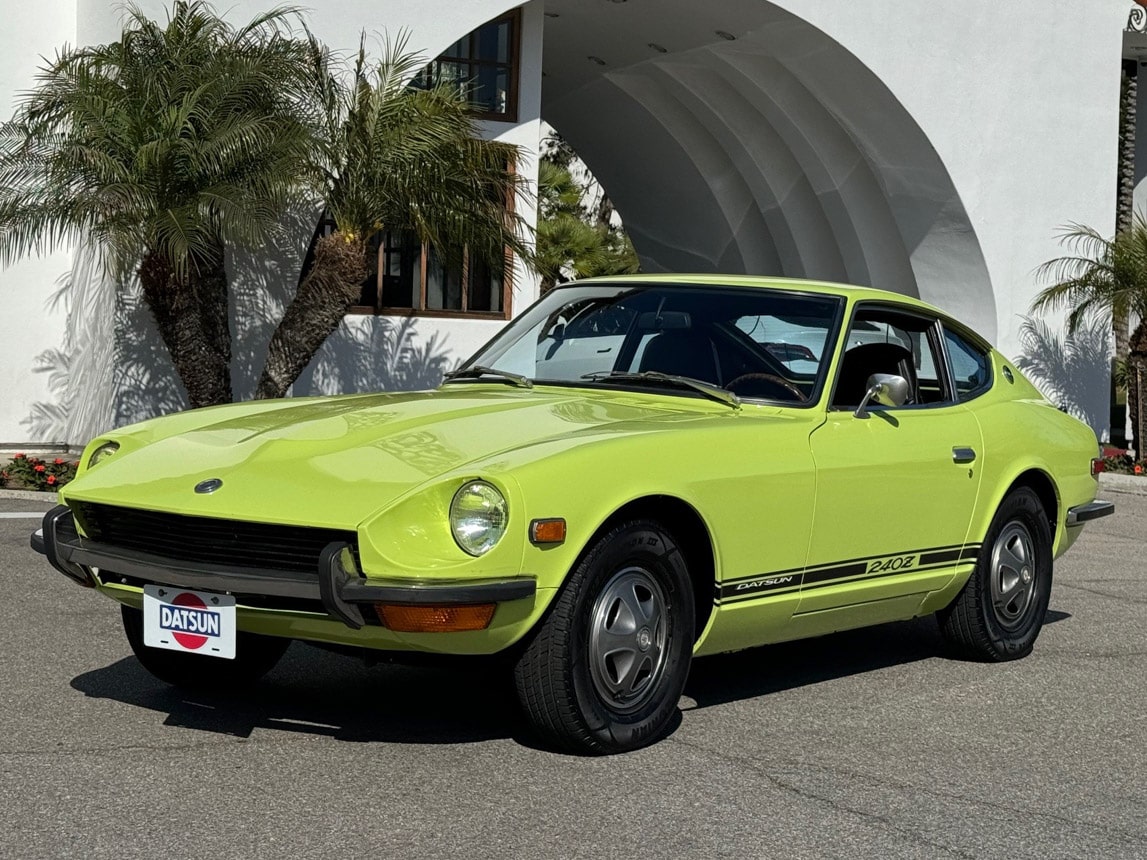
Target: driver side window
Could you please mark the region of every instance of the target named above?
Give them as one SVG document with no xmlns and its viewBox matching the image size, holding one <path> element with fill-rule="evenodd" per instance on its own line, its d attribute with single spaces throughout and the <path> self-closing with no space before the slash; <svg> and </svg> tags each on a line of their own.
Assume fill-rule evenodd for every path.
<svg viewBox="0 0 1147 860">
<path fill-rule="evenodd" d="M 909 394 L 905 406 L 914 406 L 941 403 L 947 399 L 938 369 L 943 366 L 937 351 L 936 321 L 927 317 L 876 308 L 859 308 L 855 314 L 846 336 L 845 349 L 840 362 L 831 405 L 832 409 L 854 409 L 859 405 L 868 389 L 870 377 L 875 374 L 890 374 L 903 377 L 908 383 Z"/>
</svg>

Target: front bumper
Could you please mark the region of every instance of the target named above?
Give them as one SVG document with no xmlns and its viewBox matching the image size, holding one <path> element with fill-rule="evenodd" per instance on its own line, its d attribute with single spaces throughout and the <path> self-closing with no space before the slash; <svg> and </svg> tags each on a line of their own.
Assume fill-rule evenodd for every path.
<svg viewBox="0 0 1147 860">
<path fill-rule="evenodd" d="M 460 605 L 495 603 L 530 598 L 536 594 L 536 579 L 527 576 L 488 580 L 449 580 L 423 581 L 366 579 L 356 570 L 350 544 L 336 542 L 326 545 L 315 573 L 267 569 L 233 569 L 226 566 L 202 563 L 194 564 L 101 543 L 79 536 L 71 509 L 61 504 L 45 514 L 42 527 L 30 537 L 31 548 L 45 555 L 54 568 L 73 581 L 90 588 L 97 585 L 95 569 L 158 584 L 244 595 L 317 601 L 331 617 L 356 630 L 365 625 L 361 604 Z"/>
</svg>

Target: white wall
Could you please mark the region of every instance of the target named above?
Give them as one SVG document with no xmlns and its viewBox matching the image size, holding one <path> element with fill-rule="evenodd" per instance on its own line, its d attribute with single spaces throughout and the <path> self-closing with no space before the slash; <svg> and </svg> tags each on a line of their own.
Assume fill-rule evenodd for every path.
<svg viewBox="0 0 1147 860">
<path fill-rule="evenodd" d="M 1110 234 L 1114 220 L 1119 61 L 1126 8 L 1123 4 L 1048 4 L 1039 0 L 970 0 L 946 5 L 871 0 L 863 4 L 834 0 L 777 0 L 776 5 L 804 19 L 847 49 L 877 77 L 925 135 L 945 169 L 977 241 L 991 290 L 973 301 L 954 293 L 941 303 L 959 315 L 984 315 L 1000 348 L 1011 356 L 1020 352 L 1019 324 L 1037 288 L 1034 269 L 1061 251 L 1054 238 L 1057 226 L 1078 220 Z M 547 9 L 562 15 L 545 23 L 546 36 L 570 25 L 588 41 L 571 43 L 551 38 L 552 54 L 572 53 L 549 71 L 547 93 L 575 62 L 581 76 L 618 73 L 618 64 L 600 72 L 585 57 L 591 53 L 633 64 L 650 41 L 696 48 L 714 41 L 712 17 L 742 36 L 768 5 L 757 0 L 719 0 L 703 5 L 677 0 L 626 4 L 547 0 Z M 72 267 L 68 255 L 58 255 L 0 271 L 0 404 L 0 442 L 28 439 L 26 419 L 37 404 L 51 399 L 46 377 L 30 373 L 37 355 L 61 343 L 63 318 L 43 309 L 54 282 Z M 320 39 L 351 51 L 364 27 L 369 33 L 409 28 L 412 42 L 432 57 L 464 33 L 515 5 L 507 0 L 317 0 L 308 19 Z M 112 40 L 119 34 L 119 7 L 110 0 L 48 0 L 9 16 L 0 35 L 0 105 L 10 105 L 13 92 L 28 87 L 38 58 L 67 41 L 94 42 Z M 402 319 L 349 320 L 332 344 L 369 357 L 369 346 L 399 340 L 424 351 L 429 343 L 442 366 L 455 364 L 488 338 L 497 324 L 419 319 L 402 329 Z M 542 94 L 542 0 L 526 5 L 520 125 L 512 127 L 487 126 L 488 134 L 536 148 Z M 668 165 L 659 182 L 638 189 L 666 211 L 683 209 L 701 224 L 707 211 L 673 195 L 680 190 Z M 621 139 L 615 131 L 629 116 L 598 116 L 603 151 L 641 150 L 647 141 Z M 293 289 L 300 249 L 292 248 L 268 276 L 281 279 L 274 291 L 281 299 Z M 736 201 L 746 219 L 735 228 L 757 230 L 762 242 L 796 241 L 766 234 L 748 199 Z M 227 8 L 230 19 L 243 22 L 270 5 L 262 0 L 240 0 Z M 251 368 L 259 363 L 266 332 L 251 330 L 245 346 Z M 678 79 L 677 97 L 697 100 L 688 90 L 710 71 L 700 67 Z M 518 312 L 534 297 L 535 285 L 520 275 L 513 309 Z M 305 386 L 320 391 L 331 381 L 314 363 Z M 701 127 L 690 132 L 711 156 L 713 134 Z M 167 2 L 142 0 L 143 11 L 162 16 Z M 785 195 L 809 179 L 794 173 L 780 192 Z M 590 166 L 610 190 L 609 172 L 590 159 Z M 726 208 L 715 214 L 732 220 L 739 210 Z M 107 309 L 86 306 L 81 312 L 92 317 Z M 881 249 L 859 248 L 866 260 Z M 815 55 L 802 59 L 811 68 L 818 62 Z M 910 183 L 911 174 L 888 172 Z M 630 19 L 629 29 L 610 23 Z M 149 322 L 134 309 L 145 331 Z M 688 167 L 705 173 L 705 163 Z"/>
<path fill-rule="evenodd" d="M 82 443 L 108 426 L 184 407 L 187 402 L 149 316 L 133 289 L 121 292 L 119 301 L 92 302 L 66 325 L 64 312 L 47 315 L 43 305 L 57 282 L 74 268 L 71 254 L 61 253 L 44 260 L 26 261 L 0 275 L 0 288 L 11 313 L 0 314 L 0 442 L 30 439 Z M 465 358 L 505 324 L 499 321 L 349 317 L 297 383 L 295 393 L 347 391 L 397 387 L 425 387 Z M 463 34 L 518 4 L 504 0 L 474 0 L 464 3 L 431 0 L 416 5 L 395 0 L 338 2 L 338 14 L 306 13 L 306 20 L 319 39 L 350 56 L 364 30 L 368 35 L 368 48 L 379 49 L 384 36 L 409 31 L 409 46 L 431 58 Z M 268 340 L 293 290 L 314 218 L 303 215 L 297 239 L 254 255 L 239 254 L 228 264 L 236 278 L 232 325 L 235 336 L 233 374 L 236 397 L 249 397 L 264 357 Z M 65 43 L 96 44 L 116 40 L 121 30 L 121 4 L 109 0 L 54 1 L 0 33 L 0 92 L 7 102 L 14 91 L 30 87 L 38 52 L 49 53 Z M 522 7 L 522 49 L 518 123 L 481 123 L 483 136 L 520 145 L 525 152 L 516 169 L 532 183 L 536 183 L 540 115 L 542 4 L 537 0 Z M 518 313 L 537 297 L 537 280 L 517 262 L 513 278 L 512 311 Z M 75 296 L 108 298 L 109 286 L 89 267 L 77 263 Z M 241 0 L 224 10 L 230 21 L 241 25 L 270 6 L 262 0 Z M 64 344 L 74 347 L 70 356 L 53 354 L 54 375 L 30 373 L 37 355 Z M 165 0 L 144 0 L 138 4 L 144 13 L 164 21 L 169 5 Z M 518 201 L 517 210 L 530 225 L 536 220 L 535 204 L 529 194 Z M 52 27 L 42 27 L 40 14 L 56 12 Z M 117 327 L 120 356 L 114 356 L 111 340 Z M 83 376 L 68 371 L 67 363 L 84 370 Z"/>
<path fill-rule="evenodd" d="M 57 292 L 59 279 L 69 273 L 71 256 L 64 250 L 57 253 L 27 259 L 0 271 L 0 442 L 21 443 L 28 441 L 58 442 L 63 440 L 51 438 L 37 438 L 27 423 L 33 404 L 51 400 L 48 374 L 37 372 L 37 357 L 47 350 L 59 347 L 63 339 L 65 314 L 62 306 L 51 307 L 51 297 Z M 74 0 L 46 0 L 33 4 L 7 4 L 0 34 L 0 110 L 5 120 L 11 115 L 18 93 L 30 88 L 35 72 L 44 62 L 42 55 L 51 57 L 56 47 L 75 39 L 76 11 Z"/>
<path fill-rule="evenodd" d="M 1121 3 L 1048 3 L 1037 0 L 965 0 L 959 3 L 841 3 L 836 0 L 785 0 L 783 5 L 823 29 L 861 58 L 888 86 L 929 137 L 948 170 L 977 231 L 995 292 L 999 349 L 1012 356 L 1020 352 L 1019 324 L 1037 290 L 1034 269 L 1062 252 L 1054 237 L 1059 227 L 1070 222 L 1087 223 L 1106 235 L 1114 233 L 1120 58 L 1128 7 Z"/>
</svg>

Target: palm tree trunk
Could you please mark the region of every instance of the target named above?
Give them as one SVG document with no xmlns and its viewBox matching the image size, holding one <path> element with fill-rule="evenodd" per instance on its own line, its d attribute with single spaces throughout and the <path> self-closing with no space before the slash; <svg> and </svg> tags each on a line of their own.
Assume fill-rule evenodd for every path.
<svg viewBox="0 0 1147 860">
<path fill-rule="evenodd" d="M 1120 110 L 1117 214 L 1116 233 L 1124 233 L 1132 228 L 1134 216 L 1134 197 L 1136 173 L 1136 135 L 1137 131 L 1138 61 L 1130 61 L 1123 64 Z M 1126 362 L 1129 352 L 1129 319 L 1126 309 L 1113 309 L 1112 326 L 1114 345 L 1114 362 Z M 1139 398 L 1137 370 L 1130 368 L 1127 401 L 1128 414 L 1133 425 L 1138 423 L 1138 404 Z M 1123 435 L 1124 427 L 1111 427 L 1111 436 L 1113 440 Z M 1134 446 L 1143 449 L 1136 429 L 1133 434 Z"/>
<path fill-rule="evenodd" d="M 1130 345 L 1128 381 L 1128 406 L 1132 435 L 1132 443 L 1140 459 L 1147 454 L 1147 448 L 1141 435 L 1145 423 L 1144 383 L 1147 379 L 1147 375 L 1144 371 L 1147 366 L 1147 321 L 1141 321 L 1130 338 Z"/>
<path fill-rule="evenodd" d="M 338 328 L 348 309 L 359 295 L 367 273 L 366 258 L 366 243 L 361 239 L 336 232 L 316 240 L 312 268 L 304 277 L 271 340 L 267 359 L 255 393 L 256 399 L 278 398 L 283 396 L 332 333 Z"/>
<path fill-rule="evenodd" d="M 149 252 L 143 259 L 139 272 L 144 298 L 157 324 L 161 338 L 186 389 L 192 408 L 231 402 L 232 397 L 230 382 L 230 333 L 227 315 L 227 281 L 221 258 L 218 263 L 207 267 L 181 280 L 160 255 Z"/>
<path fill-rule="evenodd" d="M 214 348 L 209 352 L 210 360 L 209 372 L 216 381 L 221 397 L 226 398 L 217 402 L 229 402 L 233 399 L 231 378 L 232 342 L 230 322 L 229 284 L 221 252 L 216 259 L 200 262 L 198 271 L 192 275 L 204 338 Z"/>
<path fill-rule="evenodd" d="M 1122 79 L 1120 112 L 1118 186 L 1116 232 L 1123 233 L 1130 229 L 1133 223 L 1134 211 L 1136 134 L 1137 130 L 1137 100 L 1138 96 L 1137 61 L 1131 61 L 1124 64 Z"/>
</svg>

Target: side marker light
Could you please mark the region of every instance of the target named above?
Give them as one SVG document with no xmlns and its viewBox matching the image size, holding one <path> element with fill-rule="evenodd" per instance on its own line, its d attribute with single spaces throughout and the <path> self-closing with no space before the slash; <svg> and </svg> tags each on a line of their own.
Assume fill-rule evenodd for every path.
<svg viewBox="0 0 1147 860">
<path fill-rule="evenodd" d="M 566 533 L 566 521 L 562 518 L 554 518 L 550 519 L 536 519 L 531 522 L 529 532 L 529 539 L 534 545 L 551 544 L 559 544 L 565 541 Z"/>
<path fill-rule="evenodd" d="M 375 607 L 379 619 L 384 626 L 397 632 L 421 633 L 426 632 L 457 632 L 483 630 L 491 623 L 496 607 L 496 603 L 465 605 L 442 605 L 386 604 L 378 603 Z"/>
</svg>

